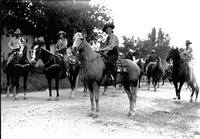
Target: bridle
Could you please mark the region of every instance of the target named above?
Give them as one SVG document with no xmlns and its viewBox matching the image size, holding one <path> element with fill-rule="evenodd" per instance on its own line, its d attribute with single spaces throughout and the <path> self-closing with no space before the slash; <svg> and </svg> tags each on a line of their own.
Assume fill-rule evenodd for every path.
<svg viewBox="0 0 200 139">
<path fill-rule="evenodd" d="M 78 48 L 78 51 L 81 45 L 82 45 L 84 41 L 84 37 L 79 40 L 83 41 L 77 46 L 79 47 L 75 47 L 74 51 L 75 49 L 76 53 Z M 74 36 L 74 38 L 79 35 L 81 34 L 76 34 L 78 35 Z M 77 48 L 77 49 L 76 50 L 76 48 Z"/>
</svg>

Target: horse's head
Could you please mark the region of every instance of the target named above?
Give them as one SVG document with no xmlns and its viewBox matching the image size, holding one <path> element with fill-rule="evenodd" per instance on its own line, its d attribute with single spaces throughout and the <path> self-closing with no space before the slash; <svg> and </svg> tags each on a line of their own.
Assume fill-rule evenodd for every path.
<svg viewBox="0 0 200 139">
<path fill-rule="evenodd" d="M 31 63 L 33 64 L 37 62 L 40 58 L 42 49 L 41 46 L 37 45 L 36 44 L 33 48 L 32 53 L 32 57 L 31 55 L 32 59 L 31 57 Z"/>
<path fill-rule="evenodd" d="M 81 50 L 82 45 L 81 44 L 83 43 L 84 39 L 84 37 L 82 33 L 78 32 L 74 34 L 73 39 L 73 44 L 72 49 L 77 50 L 75 51 L 79 50 L 77 51 Z"/>
<path fill-rule="evenodd" d="M 170 60 L 174 60 L 174 58 L 176 58 L 179 54 L 178 48 L 174 49 L 171 49 L 168 53 L 166 60 L 168 63 Z"/>
</svg>

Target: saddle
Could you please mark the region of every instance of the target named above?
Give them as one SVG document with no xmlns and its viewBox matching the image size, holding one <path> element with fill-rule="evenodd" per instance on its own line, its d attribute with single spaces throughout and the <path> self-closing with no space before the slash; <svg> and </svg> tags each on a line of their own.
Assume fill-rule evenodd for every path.
<svg viewBox="0 0 200 139">
<path fill-rule="evenodd" d="M 78 62 L 79 62 L 75 56 L 69 56 L 68 59 L 69 64 L 72 64 L 73 65 L 77 63 Z"/>
</svg>

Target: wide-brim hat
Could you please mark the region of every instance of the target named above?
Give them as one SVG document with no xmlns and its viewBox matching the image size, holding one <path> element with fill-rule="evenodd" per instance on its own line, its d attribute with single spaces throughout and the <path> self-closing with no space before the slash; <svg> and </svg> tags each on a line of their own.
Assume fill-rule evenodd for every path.
<svg viewBox="0 0 200 139">
<path fill-rule="evenodd" d="M 155 53 L 155 50 L 151 50 L 152 53 Z"/>
<path fill-rule="evenodd" d="M 15 34 L 22 34 L 20 29 L 18 27 L 14 33 Z"/>
<path fill-rule="evenodd" d="M 110 28 L 113 29 L 115 28 L 114 24 L 110 23 L 106 23 L 108 24 L 105 24 L 102 30 L 104 33 L 109 26 Z"/>
<path fill-rule="evenodd" d="M 37 37 L 39 38 L 35 38 L 35 43 L 40 44 L 45 44 L 45 42 L 44 37 Z"/>
<path fill-rule="evenodd" d="M 61 34 L 66 35 L 66 32 L 62 31 L 60 31 L 56 34 L 59 35 Z"/>
<path fill-rule="evenodd" d="M 189 40 L 186 40 L 186 44 L 191 44 L 193 43 Z"/>
<path fill-rule="evenodd" d="M 135 51 L 131 49 L 129 51 L 130 53 L 134 53 Z"/>
</svg>

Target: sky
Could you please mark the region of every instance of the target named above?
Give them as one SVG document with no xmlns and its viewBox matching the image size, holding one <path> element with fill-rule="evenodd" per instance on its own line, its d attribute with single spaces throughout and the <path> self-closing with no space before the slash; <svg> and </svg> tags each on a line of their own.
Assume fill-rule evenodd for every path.
<svg viewBox="0 0 200 139">
<path fill-rule="evenodd" d="M 200 81 L 200 39 L 200 1 L 198 0 L 92 0 L 92 3 L 104 3 L 107 7 L 111 9 L 113 15 L 115 27 L 114 32 L 120 39 L 121 44 L 122 40 L 121 36 L 125 35 L 126 36 L 133 36 L 136 38 L 147 39 L 147 34 L 151 32 L 152 28 L 155 27 L 157 31 L 161 28 L 164 32 L 169 34 L 171 39 L 170 45 L 176 47 L 180 47 L 184 48 L 186 39 L 192 42 L 191 46 L 193 49 L 193 53 L 195 58 L 194 67 L 195 72 L 198 77 L 199 83 Z"/>
</svg>

